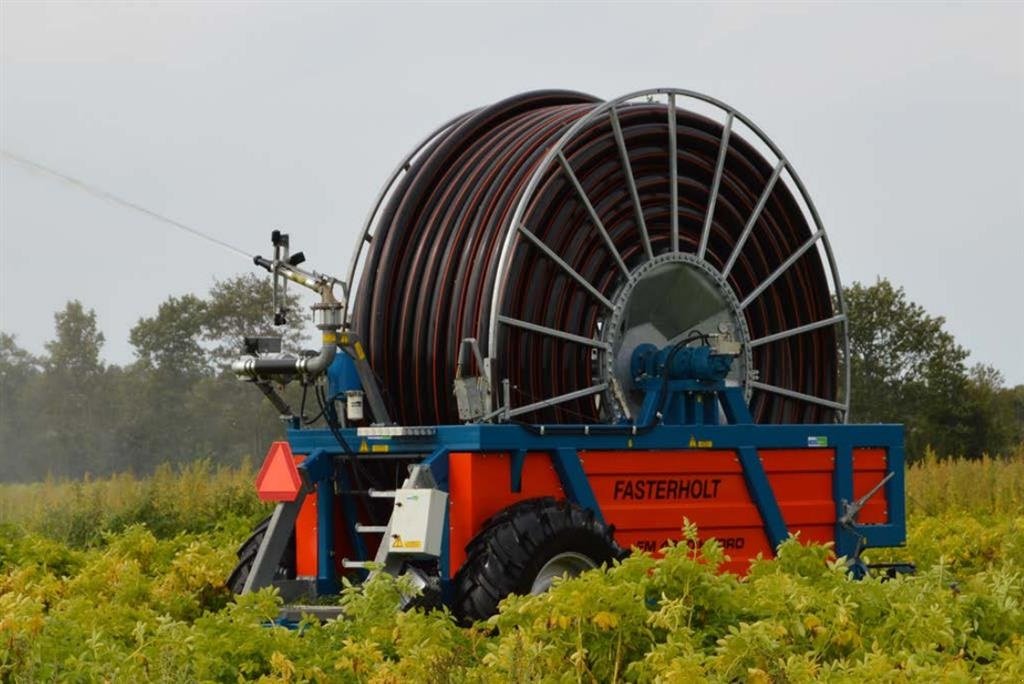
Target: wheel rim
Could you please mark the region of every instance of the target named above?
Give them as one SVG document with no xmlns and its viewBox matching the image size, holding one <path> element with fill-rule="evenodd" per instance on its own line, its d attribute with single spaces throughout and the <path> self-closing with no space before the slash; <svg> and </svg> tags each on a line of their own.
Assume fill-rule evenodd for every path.
<svg viewBox="0 0 1024 684">
<path fill-rule="evenodd" d="M 548 591 L 556 578 L 565 576 L 574 577 L 586 571 L 598 567 L 591 559 L 584 555 L 574 552 L 563 552 L 549 559 L 538 573 L 531 586 L 530 594 L 535 595 Z"/>
</svg>

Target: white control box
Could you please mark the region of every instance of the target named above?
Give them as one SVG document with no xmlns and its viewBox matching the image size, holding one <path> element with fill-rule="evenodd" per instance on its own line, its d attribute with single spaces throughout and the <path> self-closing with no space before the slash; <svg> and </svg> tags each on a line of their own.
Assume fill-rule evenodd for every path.
<svg viewBox="0 0 1024 684">
<path fill-rule="evenodd" d="M 401 554 L 440 557 L 448 494 L 437 489 L 397 489 L 390 526 L 390 537 L 386 540 L 389 554 Z"/>
</svg>

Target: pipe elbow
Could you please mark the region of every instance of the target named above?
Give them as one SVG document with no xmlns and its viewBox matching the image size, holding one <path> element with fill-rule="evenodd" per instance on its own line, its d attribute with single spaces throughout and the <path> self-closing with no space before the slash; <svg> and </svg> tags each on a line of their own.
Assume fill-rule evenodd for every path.
<svg viewBox="0 0 1024 684">
<path fill-rule="evenodd" d="M 301 373 L 309 375 L 318 375 L 326 370 L 334 360 L 337 352 L 337 344 L 325 344 L 316 356 L 308 359 L 299 359 L 296 363 L 296 370 Z"/>
</svg>

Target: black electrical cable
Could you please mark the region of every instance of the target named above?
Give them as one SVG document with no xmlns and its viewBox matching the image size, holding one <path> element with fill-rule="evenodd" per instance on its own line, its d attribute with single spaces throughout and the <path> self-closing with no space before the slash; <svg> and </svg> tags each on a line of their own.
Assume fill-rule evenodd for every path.
<svg viewBox="0 0 1024 684">
<path fill-rule="evenodd" d="M 342 434 L 332 411 L 328 410 L 328 406 L 326 394 L 322 387 L 316 385 L 314 392 L 328 428 L 342 449 L 344 458 L 350 469 L 353 478 L 354 490 L 364 502 L 364 506 L 372 524 L 376 523 L 378 519 L 373 502 L 369 495 L 369 491 L 364 485 L 364 477 L 370 481 L 371 488 L 379 488 L 373 478 L 364 468 L 357 455 L 351 448 Z"/>
<path fill-rule="evenodd" d="M 325 415 L 324 404 L 318 401 L 318 404 L 321 408 L 319 412 L 313 417 L 308 419 L 304 419 L 304 425 L 312 425 L 322 418 L 326 419 Z M 306 396 L 308 385 L 308 383 L 303 383 L 303 393 L 302 397 L 300 415 L 304 415 L 304 408 L 306 401 Z"/>
<path fill-rule="evenodd" d="M 305 413 L 305 408 L 307 401 L 307 396 L 309 383 L 304 381 L 302 383 L 302 395 L 300 403 L 300 409 L 299 416 L 305 426 L 312 425 L 321 417 L 323 413 L 322 411 L 312 418 L 306 420 Z"/>
</svg>

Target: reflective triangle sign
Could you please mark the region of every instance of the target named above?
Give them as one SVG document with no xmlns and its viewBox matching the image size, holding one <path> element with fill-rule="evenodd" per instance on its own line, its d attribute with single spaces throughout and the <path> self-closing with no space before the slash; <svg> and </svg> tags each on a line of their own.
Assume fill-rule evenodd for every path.
<svg viewBox="0 0 1024 684">
<path fill-rule="evenodd" d="M 283 441 L 273 442 L 256 480 L 256 487 L 259 498 L 264 501 L 285 502 L 291 502 L 296 499 L 302 487 L 302 480 L 295 463 L 295 459 L 288 443 Z"/>
</svg>

